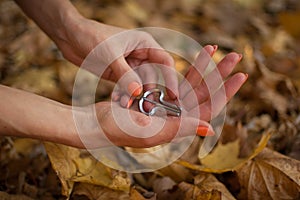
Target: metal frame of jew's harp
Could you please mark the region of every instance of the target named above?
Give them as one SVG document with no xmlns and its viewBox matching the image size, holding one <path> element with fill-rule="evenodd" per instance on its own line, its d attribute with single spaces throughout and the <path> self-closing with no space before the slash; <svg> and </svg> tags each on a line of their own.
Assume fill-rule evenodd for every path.
<svg viewBox="0 0 300 200">
<path fill-rule="evenodd" d="M 168 114 L 171 115 L 179 117 L 181 114 L 182 108 L 174 104 L 167 102 L 164 100 L 165 94 L 163 90 L 155 88 L 145 92 L 142 96 L 139 101 L 139 110 L 143 113 L 147 115 L 152 116 L 163 110 Z M 148 112 L 144 110 L 144 102 L 148 102 L 154 104 L 152 105 L 156 105 L 149 111 Z M 158 100 L 158 101 L 153 100 L 148 98 L 148 96 L 155 93 L 159 93 L 160 94 Z"/>
</svg>

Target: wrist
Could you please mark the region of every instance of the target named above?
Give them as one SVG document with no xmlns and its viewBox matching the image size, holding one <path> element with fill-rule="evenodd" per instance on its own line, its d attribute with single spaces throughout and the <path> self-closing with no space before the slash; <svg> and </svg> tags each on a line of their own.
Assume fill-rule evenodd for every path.
<svg viewBox="0 0 300 200">
<path fill-rule="evenodd" d="M 45 31 L 53 41 L 57 42 L 58 41 L 68 41 L 69 36 L 70 34 L 70 30 L 73 30 L 74 25 L 84 18 L 76 9 L 70 2 L 67 2 L 71 5 L 67 5 L 63 7 L 65 8 L 60 8 L 57 12 L 58 14 L 54 16 L 57 19 L 52 19 L 53 24 L 54 28 L 53 27 L 49 30 L 45 30 Z M 48 25 L 47 27 L 52 27 L 50 26 Z"/>
</svg>

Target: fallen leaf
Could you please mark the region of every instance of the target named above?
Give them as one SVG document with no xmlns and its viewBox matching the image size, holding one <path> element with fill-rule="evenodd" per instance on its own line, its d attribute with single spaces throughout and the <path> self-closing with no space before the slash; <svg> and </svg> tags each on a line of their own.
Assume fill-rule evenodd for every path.
<svg viewBox="0 0 300 200">
<path fill-rule="evenodd" d="M 5 200 L 33 200 L 33 198 L 31 198 L 25 195 L 21 194 L 9 194 L 5 192 L 1 191 L 0 192 L 0 199 Z"/>
<path fill-rule="evenodd" d="M 241 186 L 241 190 L 239 196 L 240 199 L 300 199 L 300 161 L 298 161 L 271 150 L 266 147 L 262 152 L 255 157 L 244 164 L 236 170 L 239 179 L 239 183 Z"/>
<path fill-rule="evenodd" d="M 58 72 L 58 76 L 59 80 L 58 87 L 70 96 L 72 96 L 72 101 L 73 105 L 85 105 L 94 103 L 95 101 L 98 102 L 99 100 L 108 99 L 114 87 L 114 83 L 106 80 L 100 79 L 96 76 L 88 71 L 82 70 L 79 71 L 79 67 L 78 67 L 71 63 L 66 61 L 61 61 L 63 62 L 58 62 L 55 66 Z M 76 92 L 73 91 L 75 79 L 76 79 Z M 95 92 L 96 89 L 96 94 Z"/>
<path fill-rule="evenodd" d="M 183 193 L 182 194 L 180 198 L 180 199 L 189 200 L 221 200 L 221 192 L 220 192 L 216 190 L 209 191 L 204 189 L 200 189 L 200 188 L 194 185 L 184 182 L 183 182 L 178 185 L 178 186 Z"/>
<path fill-rule="evenodd" d="M 141 187 L 137 186 L 135 186 L 131 188 L 130 193 L 130 199 L 133 200 L 156 200 L 157 198 L 156 194 L 154 192 L 150 192 L 146 190 Z"/>
<path fill-rule="evenodd" d="M 7 77 L 2 83 L 9 86 L 20 89 L 30 92 L 38 94 L 52 99 L 64 102 L 67 97 L 66 96 L 58 86 L 57 79 L 57 75 L 56 71 L 54 67 L 50 66 L 51 67 L 34 68 L 30 68 L 24 71 L 20 74 L 17 74 L 13 76 Z"/>
<path fill-rule="evenodd" d="M 292 35 L 296 37 L 300 37 L 300 30 L 299 23 L 300 17 L 300 13 L 299 11 L 297 12 L 284 12 L 279 14 L 279 20 L 284 29 Z"/>
<path fill-rule="evenodd" d="M 76 199 L 76 197 L 84 196 L 91 200 L 101 200 L 105 199 L 122 200 L 128 200 L 130 199 L 129 192 L 120 191 L 116 190 L 113 190 L 109 188 L 101 186 L 85 183 L 76 183 L 74 190 L 72 194 L 72 198 Z"/>
<path fill-rule="evenodd" d="M 23 67 L 28 67 L 32 63 L 36 65 L 40 65 L 43 66 L 48 64 L 55 59 L 56 55 L 54 51 L 54 45 L 46 34 L 39 29 L 35 24 L 31 23 L 28 30 L 24 33 L 19 36 L 8 46 L 8 50 L 13 56 L 14 61 L 16 66 Z"/>
<path fill-rule="evenodd" d="M 289 101 L 286 97 L 286 96 L 282 94 L 282 92 L 277 90 L 279 84 L 282 83 L 286 89 L 285 93 L 286 92 L 288 92 L 291 97 L 296 96 L 297 96 L 297 92 L 293 83 L 290 78 L 282 74 L 277 73 L 272 71 L 266 67 L 263 61 L 262 54 L 261 56 L 258 52 L 256 56 L 256 57 L 258 65 L 258 68 L 262 75 L 262 79 L 261 77 L 257 82 L 256 87 L 257 85 L 257 90 L 260 96 L 260 98 L 268 104 L 270 104 L 278 111 L 280 115 L 286 115 L 286 111 L 288 110 Z M 276 99 L 276 101 L 273 100 Z"/>
<path fill-rule="evenodd" d="M 153 186 L 153 190 L 157 195 L 157 199 L 175 199 L 180 195 L 180 191 L 178 190 L 176 186 L 176 182 L 174 181 L 170 178 L 166 176 L 165 177 L 159 178 L 154 181 Z"/>
<path fill-rule="evenodd" d="M 217 173 L 221 173 L 234 170 L 240 166 L 247 161 L 254 157 L 264 149 L 271 135 L 271 130 L 262 136 L 260 141 L 257 146 L 249 156 L 245 158 L 239 158 L 239 152 L 240 150 L 239 141 L 237 140 L 228 143 L 224 145 L 220 143 L 218 143 L 211 153 L 206 156 L 202 159 L 200 159 L 202 165 L 198 165 L 187 162 L 188 161 L 180 160 L 176 161 L 177 164 L 184 166 L 191 169 L 206 172 Z"/>
<path fill-rule="evenodd" d="M 99 162 L 95 159 L 88 153 L 75 148 L 70 147 L 51 143 L 45 143 L 45 147 L 47 151 L 50 160 L 53 168 L 56 172 L 62 184 L 62 191 L 63 195 L 68 196 L 70 195 L 73 189 L 75 182 L 81 182 L 93 184 L 107 187 L 113 189 L 123 191 L 129 191 L 130 184 L 130 180 L 128 179 L 127 174 L 111 169 Z"/>
<path fill-rule="evenodd" d="M 220 192 L 221 192 L 222 200 L 235 200 L 234 196 L 227 190 L 226 186 L 225 186 L 219 181 L 217 179 L 214 175 L 207 173 L 201 173 L 194 177 L 194 184 L 200 188 L 203 189 L 210 191 L 216 190 Z"/>
</svg>

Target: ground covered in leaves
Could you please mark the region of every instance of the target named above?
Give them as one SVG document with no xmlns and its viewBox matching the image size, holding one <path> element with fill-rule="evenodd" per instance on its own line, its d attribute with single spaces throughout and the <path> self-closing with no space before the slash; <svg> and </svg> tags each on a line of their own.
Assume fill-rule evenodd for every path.
<svg viewBox="0 0 300 200">
<path fill-rule="evenodd" d="M 0 199 L 65 199 L 67 195 L 72 199 L 218 199 L 282 199 L 299 199 L 300 187 L 300 30 L 300 4 L 298 0 L 192 0 L 186 1 L 182 0 L 146 1 L 139 0 L 119 1 L 77 0 L 73 2 L 84 16 L 109 24 L 129 28 L 151 26 L 168 28 L 182 32 L 198 41 L 201 45 L 216 44 L 220 47 L 214 58 L 217 62 L 228 52 L 235 51 L 243 54 L 243 59 L 236 70 L 248 73 L 250 78 L 240 91 L 228 105 L 226 122 L 220 141 L 210 155 L 202 159 L 198 158 L 199 145 L 197 140 L 181 159 L 167 167 L 153 173 L 128 174 L 111 169 L 97 162 L 85 152 L 73 148 L 27 139 L 4 137 L 0 141 Z M 29 91 L 69 104 L 74 77 L 78 68 L 63 59 L 57 48 L 35 24 L 23 15 L 12 0 L 0 0 L 0 80 L 3 84 Z M 99 100 L 108 98 L 112 88 L 111 83 L 103 83 L 98 92 Z M 88 74 L 84 80 L 83 97 L 77 101 L 90 101 L 84 98 L 84 92 L 94 80 Z M 187 65 L 177 58 L 176 66 L 179 71 L 184 71 Z"/>
</svg>

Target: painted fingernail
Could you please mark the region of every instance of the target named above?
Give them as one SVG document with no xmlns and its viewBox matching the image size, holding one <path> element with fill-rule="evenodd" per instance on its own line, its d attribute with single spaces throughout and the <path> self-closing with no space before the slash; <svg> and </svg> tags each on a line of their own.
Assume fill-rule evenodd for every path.
<svg viewBox="0 0 300 200">
<path fill-rule="evenodd" d="M 134 98 L 130 98 L 128 101 L 127 105 L 126 106 L 127 109 L 131 107 L 132 103 L 133 105 Z"/>
<path fill-rule="evenodd" d="M 209 44 L 209 49 L 207 49 L 207 53 L 211 56 L 213 55 L 215 51 L 215 47 L 210 45 Z"/>
<path fill-rule="evenodd" d="M 239 58 L 238 62 L 239 61 L 242 59 L 243 55 L 242 54 L 238 54 Z"/>
<path fill-rule="evenodd" d="M 198 126 L 196 131 L 198 136 L 212 136 L 216 134 L 212 131 L 212 130 L 205 126 Z"/>
<path fill-rule="evenodd" d="M 128 89 L 129 94 L 135 97 L 139 96 L 142 92 L 142 88 L 139 83 L 135 82 L 133 82 L 129 84 L 127 89 Z"/>
<path fill-rule="evenodd" d="M 218 45 L 213 45 L 214 50 L 213 53 L 213 54 L 217 51 L 218 47 Z"/>
</svg>

